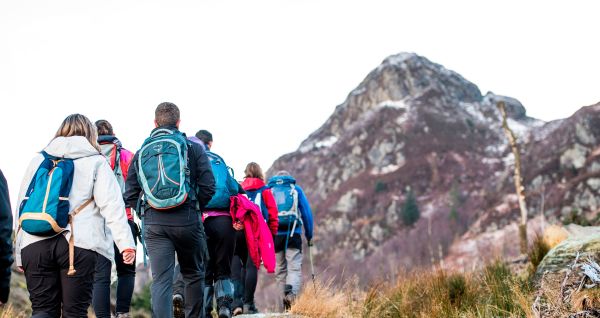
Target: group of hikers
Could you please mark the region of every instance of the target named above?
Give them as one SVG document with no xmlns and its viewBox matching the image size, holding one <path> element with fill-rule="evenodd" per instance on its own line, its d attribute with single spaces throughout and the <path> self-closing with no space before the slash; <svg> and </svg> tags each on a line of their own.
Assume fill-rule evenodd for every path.
<svg viewBox="0 0 600 318">
<path fill-rule="evenodd" d="M 300 291 L 302 283 L 302 232 L 311 247 L 313 234 L 313 217 L 308 201 L 302 189 L 287 171 L 279 171 L 267 181 L 261 167 L 253 161 L 246 166 L 243 183 L 237 182 L 222 157 L 211 151 L 213 143 L 212 134 L 204 129 L 189 137 L 179 131 L 180 111 L 174 103 L 159 104 L 155 111 L 155 128 L 135 154 L 123 148 L 108 120 L 97 120 L 94 125 L 85 115 L 73 114 L 66 118 L 49 144 L 32 159 L 23 177 L 16 206 L 17 227 L 14 242 L 14 254 L 17 268 L 24 272 L 32 309 L 32 317 L 86 317 L 91 304 L 96 317 L 131 317 L 130 310 L 135 281 L 137 243 L 141 243 L 152 273 L 151 302 L 153 317 L 212 317 L 213 310 L 221 318 L 258 312 L 254 299 L 258 270 L 261 264 L 271 273 L 275 272 L 281 294 L 278 301 L 281 310 L 289 310 Z M 0 172 L 0 306 L 6 303 L 9 294 L 10 268 L 13 261 L 12 216 L 5 177 Z M 114 262 L 117 271 L 116 305 L 113 313 L 111 307 L 111 273 Z M 136 224 L 136 214 L 142 223 Z"/>
</svg>

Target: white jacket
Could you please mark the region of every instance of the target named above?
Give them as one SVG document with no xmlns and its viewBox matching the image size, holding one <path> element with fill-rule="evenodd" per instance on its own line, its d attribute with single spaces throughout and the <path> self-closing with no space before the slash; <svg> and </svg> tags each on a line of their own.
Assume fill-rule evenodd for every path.
<svg viewBox="0 0 600 318">
<path fill-rule="evenodd" d="M 128 248 L 135 249 L 135 243 L 127 219 L 121 190 L 107 160 L 83 136 L 74 136 L 72 137 L 57 137 L 43 150 L 53 156 L 74 159 L 74 174 L 72 186 L 69 196 L 69 202 L 71 211 L 82 205 L 85 201 L 93 197 L 94 201 L 88 205 L 73 218 L 74 246 L 94 251 L 109 259 L 114 259 L 113 240 L 121 252 Z M 17 204 L 16 219 L 18 219 L 18 210 L 24 197 L 28 187 L 38 168 L 44 159 L 43 155 L 39 154 L 32 159 L 23 179 L 19 193 Z M 29 234 L 21 230 L 17 235 L 16 246 L 16 257 L 17 265 L 21 266 L 20 250 L 28 245 L 48 238 Z M 67 230 L 62 233 L 68 241 L 72 229 L 68 225 Z"/>
</svg>

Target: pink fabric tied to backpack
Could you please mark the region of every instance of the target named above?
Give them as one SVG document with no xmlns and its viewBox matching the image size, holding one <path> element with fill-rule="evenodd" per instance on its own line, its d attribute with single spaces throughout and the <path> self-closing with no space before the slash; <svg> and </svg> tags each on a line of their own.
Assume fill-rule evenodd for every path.
<svg viewBox="0 0 600 318">
<path fill-rule="evenodd" d="M 240 221 L 244 226 L 245 236 L 249 253 L 252 260 L 258 269 L 260 268 L 261 260 L 268 273 L 274 273 L 276 264 L 275 252 L 273 238 L 270 230 L 263 217 L 259 206 L 252 202 L 244 195 L 239 194 L 230 198 L 230 212 L 234 222 Z"/>
</svg>

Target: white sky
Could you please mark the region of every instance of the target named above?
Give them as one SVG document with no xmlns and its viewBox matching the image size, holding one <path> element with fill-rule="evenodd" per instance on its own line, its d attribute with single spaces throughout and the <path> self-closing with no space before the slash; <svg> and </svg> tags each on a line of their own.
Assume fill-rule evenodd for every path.
<svg viewBox="0 0 600 318">
<path fill-rule="evenodd" d="M 70 113 L 79 112 L 95 120 L 102 118 L 109 120 L 127 149 L 136 150 L 151 130 L 154 107 L 164 100 L 176 103 L 182 111 L 182 130 L 190 134 L 202 128 L 210 130 L 215 136 L 214 150 L 225 158 L 240 178 L 247 161 L 258 161 L 266 170 L 278 156 L 296 149 L 302 140 L 322 124 L 353 88 L 388 55 L 404 51 L 416 52 L 459 73 L 479 86 L 483 93 L 489 91 L 518 98 L 527 107 L 530 116 L 548 120 L 569 116 L 580 107 L 599 102 L 600 49 L 598 15 L 600 3 L 593 1 L 351 1 L 347 0 L 209 1 L 24 1 L 0 0 L 0 131 L 2 151 L 0 166 L 8 179 L 13 200 L 30 156 L 47 144 L 64 118 Z"/>
</svg>

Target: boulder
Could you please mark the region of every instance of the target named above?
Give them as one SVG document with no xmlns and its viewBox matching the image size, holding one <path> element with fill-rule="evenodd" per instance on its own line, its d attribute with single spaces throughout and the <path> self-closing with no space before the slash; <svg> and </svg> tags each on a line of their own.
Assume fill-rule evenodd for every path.
<svg viewBox="0 0 600 318">
<path fill-rule="evenodd" d="M 558 272 L 567 268 L 572 265 L 579 252 L 581 260 L 588 256 L 600 255 L 600 227 L 586 227 L 570 224 L 564 228 L 569 234 L 568 238 L 563 241 L 550 250 L 539 265 L 536 272 L 536 276 L 540 277 L 546 272 Z"/>
</svg>

